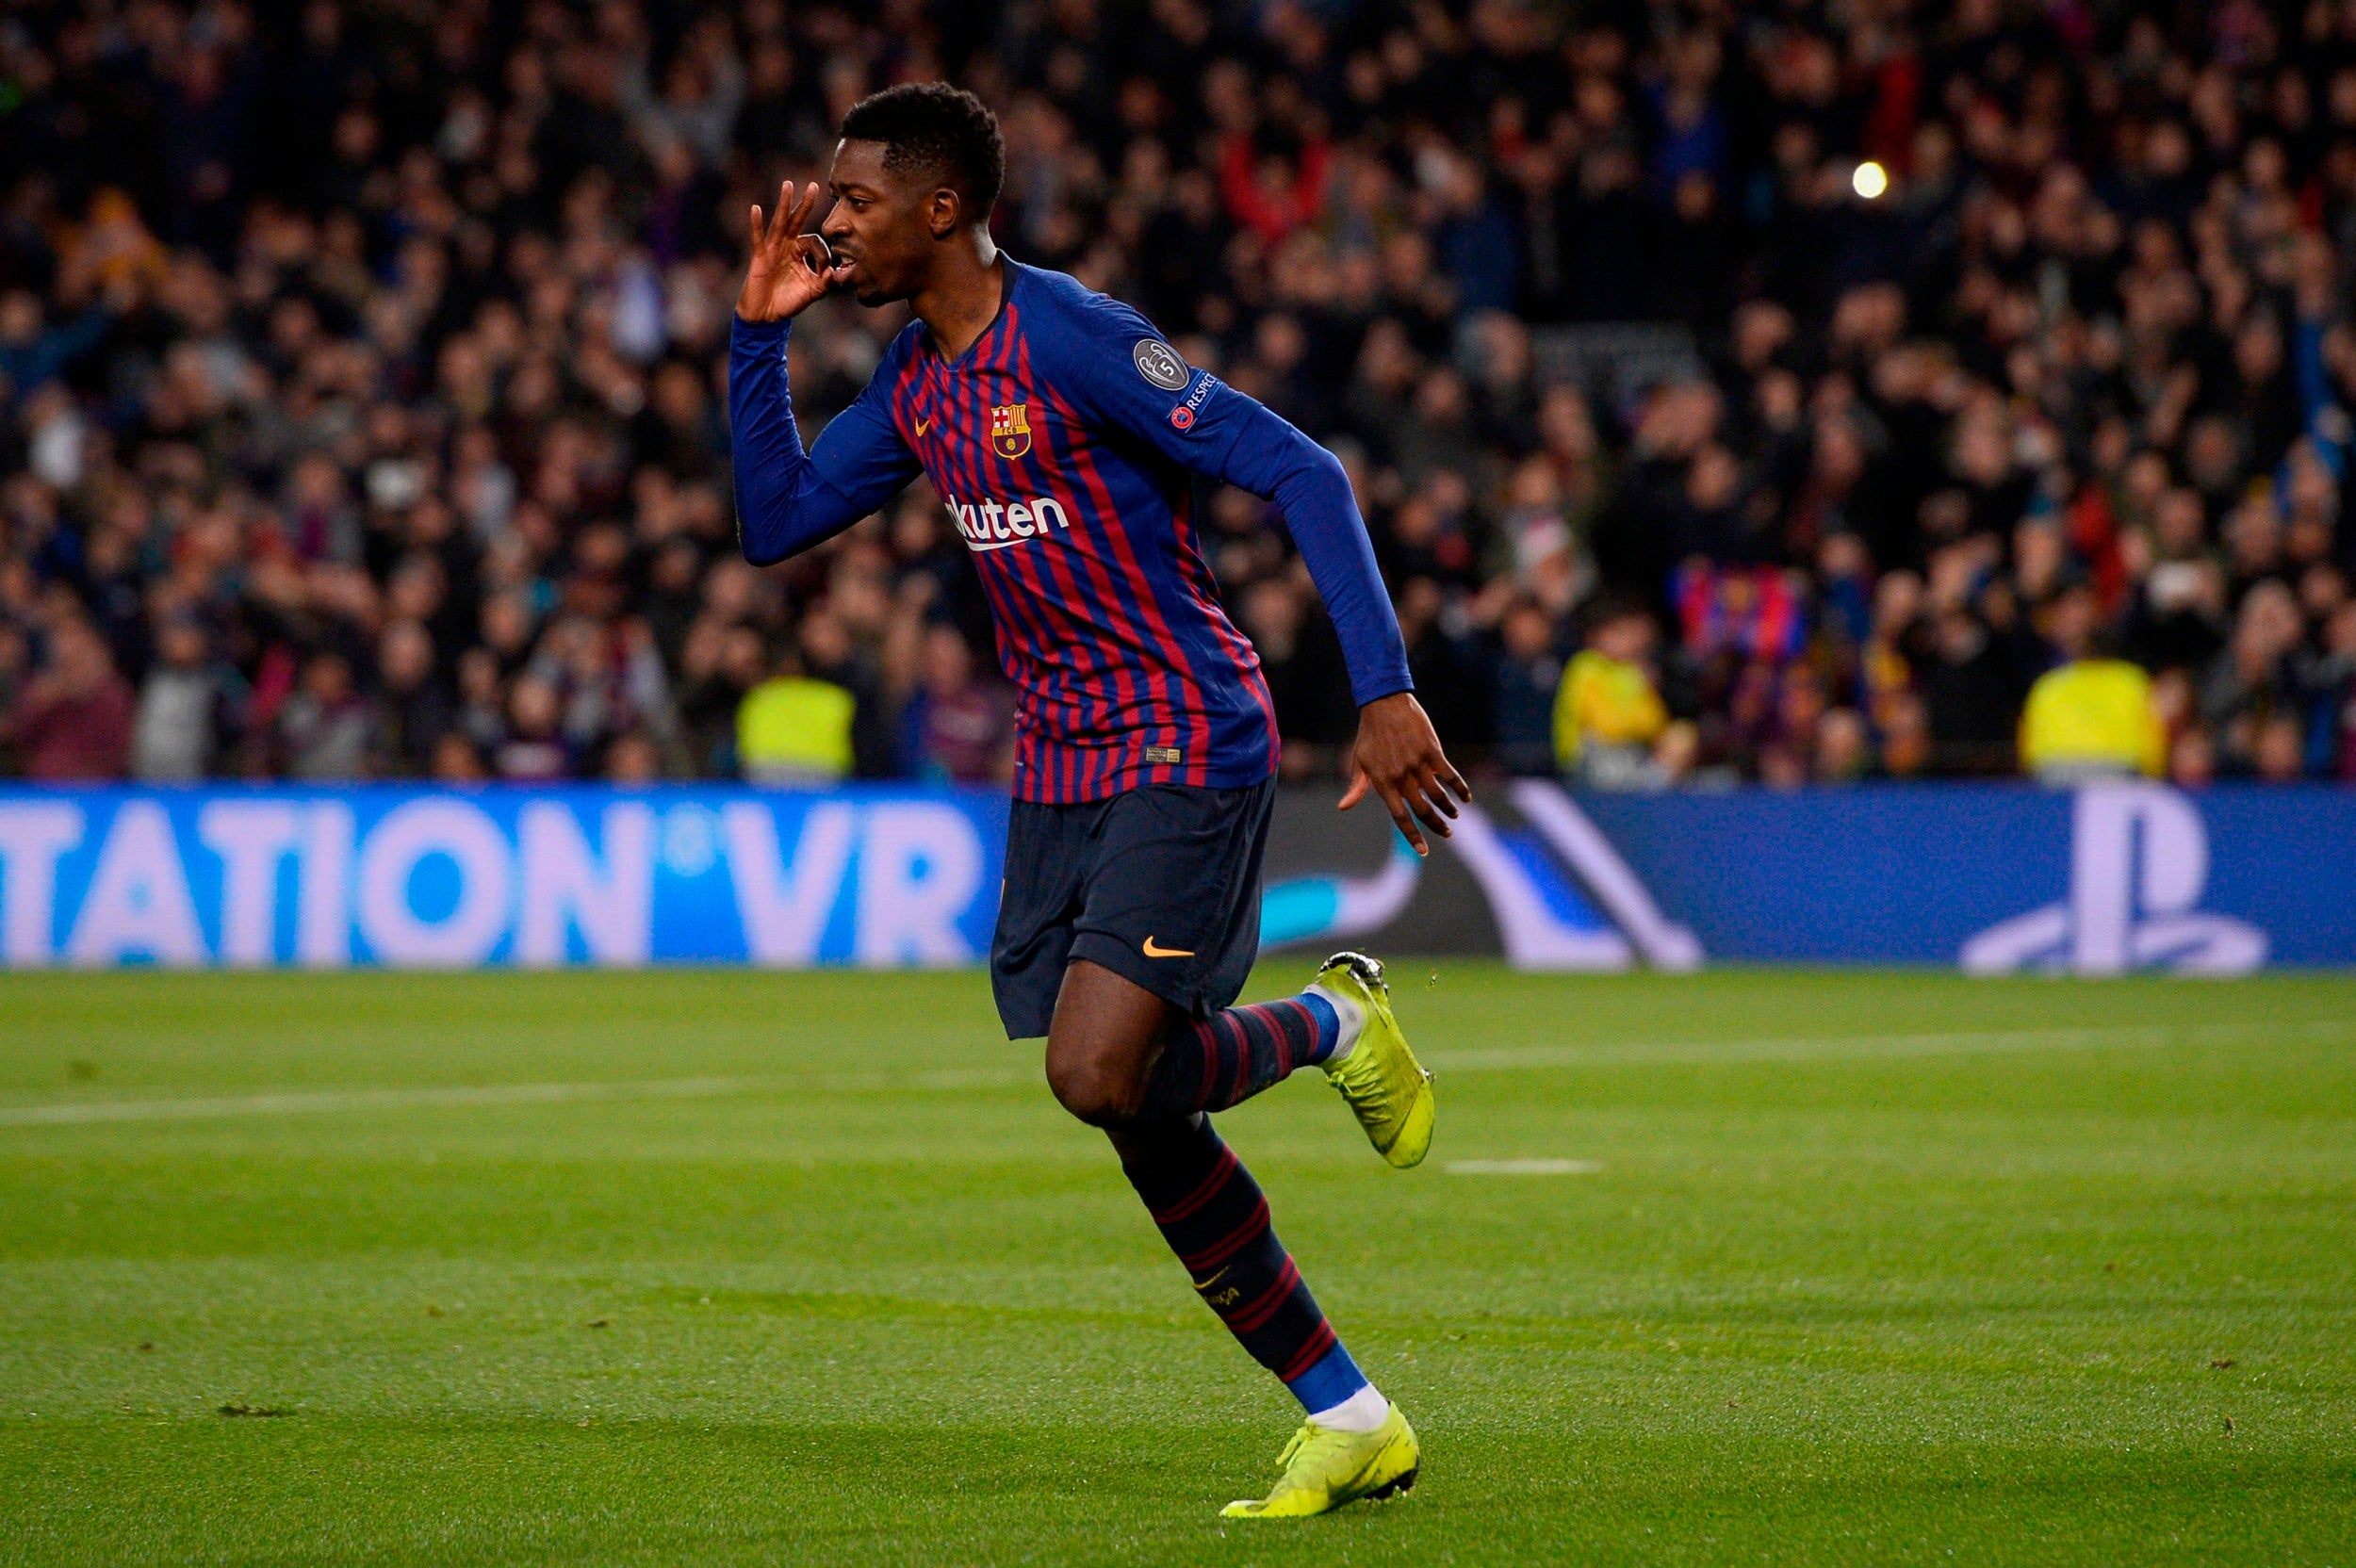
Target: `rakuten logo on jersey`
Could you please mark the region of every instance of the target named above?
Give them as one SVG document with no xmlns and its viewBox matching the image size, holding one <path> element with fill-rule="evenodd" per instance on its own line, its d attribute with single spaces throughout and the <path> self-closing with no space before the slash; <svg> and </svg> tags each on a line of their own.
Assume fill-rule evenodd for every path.
<svg viewBox="0 0 2356 1568">
<path fill-rule="evenodd" d="M 999 549 L 1048 533 L 1051 528 L 1069 531 L 1069 518 L 1059 502 L 1045 497 L 1033 497 L 1005 504 L 990 498 L 977 503 L 962 503 L 950 497 L 945 502 L 968 548 L 977 553 Z"/>
</svg>

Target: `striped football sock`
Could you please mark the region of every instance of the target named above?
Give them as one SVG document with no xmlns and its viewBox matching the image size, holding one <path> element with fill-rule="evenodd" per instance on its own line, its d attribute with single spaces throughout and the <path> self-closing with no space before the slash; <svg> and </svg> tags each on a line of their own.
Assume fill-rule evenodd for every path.
<svg viewBox="0 0 2356 1568">
<path fill-rule="evenodd" d="M 1131 1124 L 1121 1134 L 1123 1168 L 1172 1250 L 1186 1268 L 1199 1294 L 1250 1354 L 1286 1384 L 1307 1412 L 1333 1412 L 1370 1386 L 1338 1339 L 1272 1229 L 1267 1201 L 1255 1181 L 1202 1114 Z"/>
<path fill-rule="evenodd" d="M 1229 1008 L 1200 1021 L 1186 1020 L 1172 1029 L 1149 1077 L 1141 1118 L 1159 1119 L 1230 1108 L 1281 1080 L 1298 1068 L 1324 1062 L 1337 1049 L 1342 1022 L 1331 1000 L 1315 991 L 1273 1002 Z"/>
</svg>

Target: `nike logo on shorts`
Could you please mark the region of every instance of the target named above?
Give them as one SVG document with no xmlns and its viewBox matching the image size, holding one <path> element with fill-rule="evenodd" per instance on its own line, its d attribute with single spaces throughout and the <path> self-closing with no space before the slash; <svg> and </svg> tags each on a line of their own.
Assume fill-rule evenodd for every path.
<svg viewBox="0 0 2356 1568">
<path fill-rule="evenodd" d="M 1181 950 L 1172 948 L 1159 947 L 1153 937 L 1149 935 L 1142 944 L 1143 954 L 1150 958 L 1165 958 L 1195 956 L 1193 950 Z"/>
</svg>

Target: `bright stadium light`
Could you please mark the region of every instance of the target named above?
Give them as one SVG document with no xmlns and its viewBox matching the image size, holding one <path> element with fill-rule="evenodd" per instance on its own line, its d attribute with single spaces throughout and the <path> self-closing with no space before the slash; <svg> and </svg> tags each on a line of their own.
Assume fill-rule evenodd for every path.
<svg viewBox="0 0 2356 1568">
<path fill-rule="evenodd" d="M 1878 162 L 1868 160 L 1857 165 L 1853 174 L 1853 188 L 1857 196 L 1868 201 L 1875 200 L 1886 192 L 1890 183 L 1887 172 Z"/>
</svg>

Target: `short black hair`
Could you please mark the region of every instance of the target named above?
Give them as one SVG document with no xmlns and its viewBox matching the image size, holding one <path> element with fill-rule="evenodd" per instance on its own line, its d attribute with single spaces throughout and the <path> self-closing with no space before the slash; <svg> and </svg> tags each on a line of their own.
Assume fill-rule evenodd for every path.
<svg viewBox="0 0 2356 1568">
<path fill-rule="evenodd" d="M 1659 628 L 1652 612 L 1643 601 L 1624 593 L 1607 590 L 1595 597 L 1587 607 L 1583 617 L 1585 633 L 1591 637 L 1601 632 L 1607 627 L 1630 618 L 1642 618 Z"/>
<path fill-rule="evenodd" d="M 840 132 L 843 139 L 872 140 L 885 144 L 884 168 L 894 173 L 939 170 L 972 210 L 974 221 L 986 221 L 1003 188 L 1006 164 L 1005 144 L 996 117 L 976 95 L 943 82 L 903 83 L 861 99 L 846 113 Z"/>
</svg>

